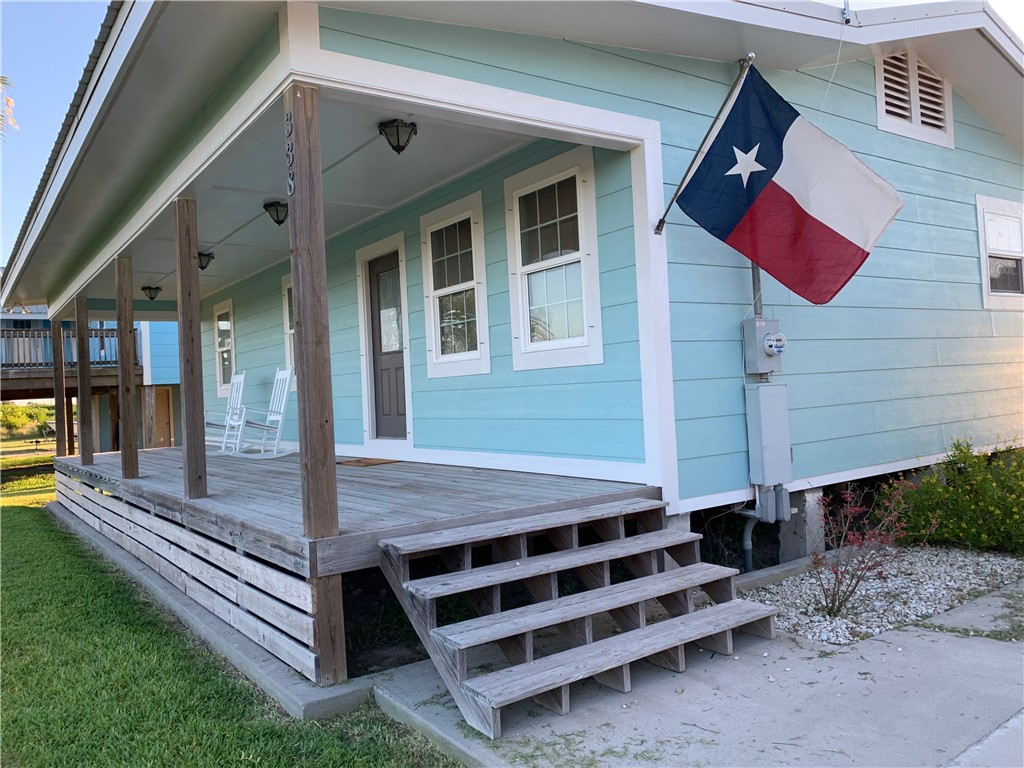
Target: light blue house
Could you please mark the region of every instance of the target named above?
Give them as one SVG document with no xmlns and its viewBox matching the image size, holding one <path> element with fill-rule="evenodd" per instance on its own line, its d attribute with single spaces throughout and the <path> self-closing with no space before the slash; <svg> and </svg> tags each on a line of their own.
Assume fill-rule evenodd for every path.
<svg viewBox="0 0 1024 768">
<path fill-rule="evenodd" d="M 378 535 L 364 557 L 344 515 L 387 491 L 358 493 L 355 479 L 322 471 L 340 457 L 432 465 L 437 472 L 408 493 L 407 507 L 422 511 L 418 531 L 437 532 L 455 524 L 427 520 L 434 503 L 462 509 L 461 482 L 493 470 L 535 473 L 515 487 L 536 492 L 564 478 L 660 489 L 674 531 L 691 511 L 756 501 L 762 520 L 789 516 L 787 494 L 934 463 L 954 438 L 969 437 L 979 449 L 1024 436 L 1023 43 L 982 2 L 939 3 L 853 13 L 815 2 L 795 8 L 757 2 L 671 3 L 639 1 L 596 3 L 181 3 L 111 6 L 88 93 L 71 106 L 81 121 L 58 138 L 71 159 L 51 166 L 4 277 L 2 302 L 45 302 L 58 317 L 80 297 L 96 302 L 115 298 L 114 264 L 127 258 L 133 285 L 162 288 L 155 302 L 133 289 L 135 318 L 178 310 L 182 372 L 185 492 L 175 514 L 213 491 L 215 465 L 188 436 L 199 412 L 223 409 L 233 373 L 245 371 L 245 402 L 265 405 L 277 368 L 295 369 L 282 441 L 300 455 L 303 548 L 295 571 L 315 596 L 349 570 L 375 563 Z M 858 274 L 828 306 L 812 306 L 764 274 L 761 317 L 756 316 L 750 263 L 672 208 L 663 234 L 654 229 L 750 50 L 767 81 L 807 118 L 895 186 L 906 205 Z M 274 652 L 321 683 L 335 680 L 323 635 L 310 632 L 313 667 L 280 648 Z M 248 463 L 267 478 L 258 492 L 291 502 L 274 461 Z M 788 339 L 782 358 L 759 357 L 764 335 L 778 331 Z M 223 484 L 218 498 L 252 510 L 251 490 Z M 412 123 L 416 130 L 399 155 L 382 134 Z M 57 469 L 80 479 L 101 471 L 69 463 Z M 201 273 L 192 267 L 196 250 L 216 257 Z M 166 503 L 135 489 L 123 498 Z M 313 619 L 332 627 L 314 598 Z M 258 520 L 277 519 L 268 500 Z"/>
</svg>

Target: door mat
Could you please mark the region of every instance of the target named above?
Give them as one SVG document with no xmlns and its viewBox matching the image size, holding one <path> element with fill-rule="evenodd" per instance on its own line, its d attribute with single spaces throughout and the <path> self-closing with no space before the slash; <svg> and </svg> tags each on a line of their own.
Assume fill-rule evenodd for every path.
<svg viewBox="0 0 1024 768">
<path fill-rule="evenodd" d="M 367 467 L 385 464 L 397 463 L 397 460 L 366 458 L 359 458 L 336 462 L 340 465 L 363 467 Z"/>
</svg>

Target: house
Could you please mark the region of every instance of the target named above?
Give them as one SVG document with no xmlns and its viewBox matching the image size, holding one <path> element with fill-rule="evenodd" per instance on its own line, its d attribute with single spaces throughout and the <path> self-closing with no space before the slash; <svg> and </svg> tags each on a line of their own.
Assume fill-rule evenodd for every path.
<svg viewBox="0 0 1024 768">
<path fill-rule="evenodd" d="M 629 662 L 646 657 L 680 671 L 685 641 L 728 650 L 735 627 L 771 635 L 771 612 L 733 599 L 731 572 L 701 569 L 687 512 L 753 501 L 762 520 L 788 517 L 787 494 L 934 463 L 954 437 L 970 437 L 979 448 L 1020 436 L 1024 411 L 1022 241 L 1023 44 L 983 2 L 941 3 L 853 12 L 818 3 L 331 3 L 113 3 L 2 284 L 2 304 L 46 302 L 54 320 L 114 305 L 122 330 L 139 318 L 178 319 L 183 448 L 142 453 L 122 438 L 120 454 L 93 455 L 93 445 L 57 462 L 59 502 L 305 676 L 325 686 L 346 677 L 342 575 L 379 562 L 469 723 L 495 737 L 502 705 L 535 695 L 559 713 L 568 711 L 570 682 L 592 673 L 610 687 L 629 690 Z M 662 235 L 655 226 L 750 50 L 766 80 L 809 119 L 896 187 L 906 205 L 858 274 L 828 306 L 812 306 L 764 275 L 758 315 L 749 262 L 672 209 Z M 234 373 L 246 371 L 245 401 L 265 404 L 277 368 L 297 373 L 282 437 L 298 454 L 268 460 L 206 454 L 202 412 L 222 408 Z M 468 679 L 467 653 L 481 637 L 497 643 L 519 670 Z M 482 617 L 454 628 L 436 626 L 438 602 L 464 592 Z M 545 613 L 502 614 L 502 584 L 519 578 Z M 563 626 L 570 656 L 534 658 L 534 629 Z M 557 573 L 575 569 L 589 599 L 559 602 Z M 697 583 L 717 602 L 700 631 L 688 620 Z M 626 632 L 595 643 L 590 611 L 609 613 Z M 673 617 L 668 624 L 644 626 L 643 601 L 656 596 Z M 768 332 L 787 337 L 782 366 L 758 352 Z M 451 573 L 420 578 L 418 559 L 437 552 Z M 610 584 L 611 562 L 625 562 L 636 579 Z M 685 568 L 660 572 L 660 552 Z M 216 254 L 201 271 L 198 254 Z"/>
<path fill-rule="evenodd" d="M 61 321 L 62 336 L 57 341 L 58 354 L 64 358 L 66 374 L 63 398 L 57 398 L 54 389 L 54 348 L 53 329 L 45 305 L 11 307 L 0 312 L 0 378 L 4 400 L 63 401 L 62 419 L 72 413 L 77 386 L 76 370 L 78 358 L 71 321 Z M 143 385 L 140 394 L 143 418 L 140 427 L 143 447 L 174 446 L 176 414 L 180 412 L 180 404 L 175 407 L 178 389 L 176 322 L 136 322 L 136 383 Z M 100 450 L 117 451 L 118 419 L 118 335 L 113 321 L 89 320 L 87 348 L 91 378 L 91 405 L 96 417 L 92 420 L 91 439 Z M 75 430 L 61 432 L 62 451 L 74 452 Z"/>
</svg>

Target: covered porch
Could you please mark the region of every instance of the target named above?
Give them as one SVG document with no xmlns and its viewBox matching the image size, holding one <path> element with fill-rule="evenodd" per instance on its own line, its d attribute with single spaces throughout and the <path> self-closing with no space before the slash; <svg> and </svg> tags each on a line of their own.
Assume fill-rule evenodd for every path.
<svg viewBox="0 0 1024 768">
<path fill-rule="evenodd" d="M 337 535 L 312 539 L 303 533 L 301 458 L 294 454 L 267 460 L 210 454 L 207 466 L 208 496 L 188 499 L 183 490 L 183 452 L 179 447 L 139 451 L 139 477 L 124 478 L 119 453 L 94 454 L 93 463 L 84 465 L 78 456 L 56 458 L 57 499 L 67 510 L 153 569 L 191 598 L 311 680 L 323 683 L 322 654 L 327 648 L 340 655 L 338 679 L 345 679 L 344 626 L 327 626 L 333 617 L 343 615 L 341 589 L 327 596 L 314 588 L 321 578 L 351 572 L 379 565 L 379 540 L 448 529 L 454 526 L 503 521 L 610 502 L 660 498 L 661 489 L 641 484 L 456 466 L 337 458 L 333 474 L 338 486 Z M 327 628 L 339 634 L 325 646 L 323 635 Z"/>
</svg>

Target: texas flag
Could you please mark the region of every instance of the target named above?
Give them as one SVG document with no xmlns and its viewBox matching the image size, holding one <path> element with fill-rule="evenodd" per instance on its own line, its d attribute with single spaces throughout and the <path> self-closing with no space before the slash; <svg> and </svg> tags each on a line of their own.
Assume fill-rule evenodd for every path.
<svg viewBox="0 0 1024 768">
<path fill-rule="evenodd" d="M 814 304 L 826 304 L 840 291 L 862 265 L 880 236 L 904 205 L 894 188 L 855 157 L 848 149 L 809 123 L 750 66 L 731 103 L 725 105 L 720 119 L 700 150 L 701 154 L 684 181 L 677 205 L 702 227 L 753 261 L 791 290 Z"/>
</svg>

